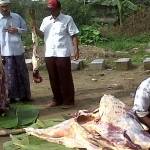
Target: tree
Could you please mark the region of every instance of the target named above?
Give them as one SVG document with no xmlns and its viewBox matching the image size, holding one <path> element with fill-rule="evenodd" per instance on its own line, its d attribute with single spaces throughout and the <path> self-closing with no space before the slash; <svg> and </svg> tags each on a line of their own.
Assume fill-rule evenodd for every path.
<svg viewBox="0 0 150 150">
<path fill-rule="evenodd" d="M 135 4 L 130 1 L 132 0 L 96 0 L 94 1 L 102 5 L 111 6 L 117 6 L 118 11 L 119 23 L 121 27 L 123 23 L 122 18 L 123 20 L 123 10 L 125 9 L 129 9 L 133 11 L 137 10 L 137 5 L 135 5 Z"/>
</svg>

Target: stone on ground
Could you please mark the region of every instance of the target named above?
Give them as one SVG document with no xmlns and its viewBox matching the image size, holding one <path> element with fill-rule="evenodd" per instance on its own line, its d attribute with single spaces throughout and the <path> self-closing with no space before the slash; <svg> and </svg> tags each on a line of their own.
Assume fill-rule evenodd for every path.
<svg viewBox="0 0 150 150">
<path fill-rule="evenodd" d="M 89 69 L 94 70 L 103 70 L 105 67 L 105 60 L 103 59 L 96 59 L 92 61 L 89 65 Z"/>
<path fill-rule="evenodd" d="M 131 63 L 132 65 L 131 60 L 130 58 L 121 58 L 115 61 L 116 65 L 116 70 L 129 70 L 131 67 Z"/>
</svg>

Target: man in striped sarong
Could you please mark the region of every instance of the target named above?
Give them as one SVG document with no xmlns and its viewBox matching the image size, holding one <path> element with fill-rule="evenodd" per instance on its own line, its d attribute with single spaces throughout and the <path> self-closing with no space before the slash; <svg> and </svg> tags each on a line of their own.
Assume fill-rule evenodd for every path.
<svg viewBox="0 0 150 150">
<path fill-rule="evenodd" d="M 10 100 L 10 102 L 19 101 L 29 101 L 31 97 L 30 88 L 29 77 L 27 67 L 25 62 L 24 53 L 24 48 L 21 39 L 21 34 L 27 31 L 27 27 L 25 22 L 21 16 L 15 13 L 11 12 L 10 7 L 10 0 L 0 0 L 0 45 L 1 53 L 3 60 L 4 64 L 4 68 L 8 85 L 8 97 Z"/>
</svg>

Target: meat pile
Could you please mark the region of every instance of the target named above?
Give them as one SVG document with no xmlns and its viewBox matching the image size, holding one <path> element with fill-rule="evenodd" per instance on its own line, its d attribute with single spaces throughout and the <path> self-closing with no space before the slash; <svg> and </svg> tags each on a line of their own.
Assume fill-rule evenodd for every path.
<svg viewBox="0 0 150 150">
<path fill-rule="evenodd" d="M 145 130 L 132 111 L 122 102 L 118 99 L 111 95 L 104 95 L 101 99 L 99 108 L 91 112 L 85 110 L 81 110 L 75 114 L 75 116 L 55 126 L 44 129 L 25 128 L 27 134 L 35 136 L 48 141 L 53 142 L 64 145 L 70 148 L 81 148 L 89 150 L 144 150 L 148 150 L 150 147 L 150 134 Z"/>
</svg>

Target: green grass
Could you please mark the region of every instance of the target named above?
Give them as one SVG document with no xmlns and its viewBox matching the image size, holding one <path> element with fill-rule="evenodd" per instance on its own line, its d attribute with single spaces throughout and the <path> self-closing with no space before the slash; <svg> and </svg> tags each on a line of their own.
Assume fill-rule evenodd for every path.
<svg viewBox="0 0 150 150">
<path fill-rule="evenodd" d="M 148 53 L 145 51 L 143 51 L 147 48 L 150 48 L 149 45 L 150 39 L 150 35 L 142 34 L 144 35 L 139 35 L 130 37 L 124 36 L 110 36 L 107 41 L 101 42 L 97 45 L 107 50 L 110 50 L 115 52 L 118 51 L 123 52 L 127 52 L 126 55 L 126 56 L 131 58 L 134 63 L 141 63 L 145 57 L 150 57 L 150 53 Z"/>
<path fill-rule="evenodd" d="M 135 63 L 141 63 L 145 57 L 150 55 L 143 50 L 150 47 L 150 35 L 149 33 L 145 34 L 144 33 L 139 35 L 133 36 L 129 36 L 119 35 L 119 33 L 113 33 L 113 31 L 108 32 L 106 36 L 104 38 L 99 31 L 99 28 L 96 26 L 85 26 L 80 32 L 84 31 L 82 35 L 79 35 L 80 40 L 81 40 L 80 42 L 84 44 L 93 44 L 99 47 L 101 47 L 107 50 L 113 51 L 114 52 L 118 51 L 123 52 L 127 52 L 126 55 L 127 56 L 131 57 L 132 61 Z M 23 39 L 24 45 L 26 45 L 27 47 L 31 47 L 32 43 L 31 39 L 31 35 L 28 31 L 25 36 L 24 34 Z M 43 40 L 39 39 L 39 45 L 43 45 Z M 137 49 L 135 53 L 133 53 L 133 49 L 137 48 L 135 49 Z"/>
<path fill-rule="evenodd" d="M 143 49 L 147 46 L 150 38 L 150 35 L 139 35 L 137 36 L 130 37 L 120 36 L 114 36 L 108 37 L 108 40 L 103 42 L 101 42 L 97 45 L 107 49 L 111 49 L 113 51 L 129 51 L 133 48 L 139 47 L 137 48 Z"/>
<path fill-rule="evenodd" d="M 138 51 L 136 54 L 130 55 L 132 59 L 132 61 L 136 64 L 142 63 L 144 59 L 144 58 L 149 57 L 150 57 L 150 53 L 147 53 L 142 50 Z"/>
</svg>

